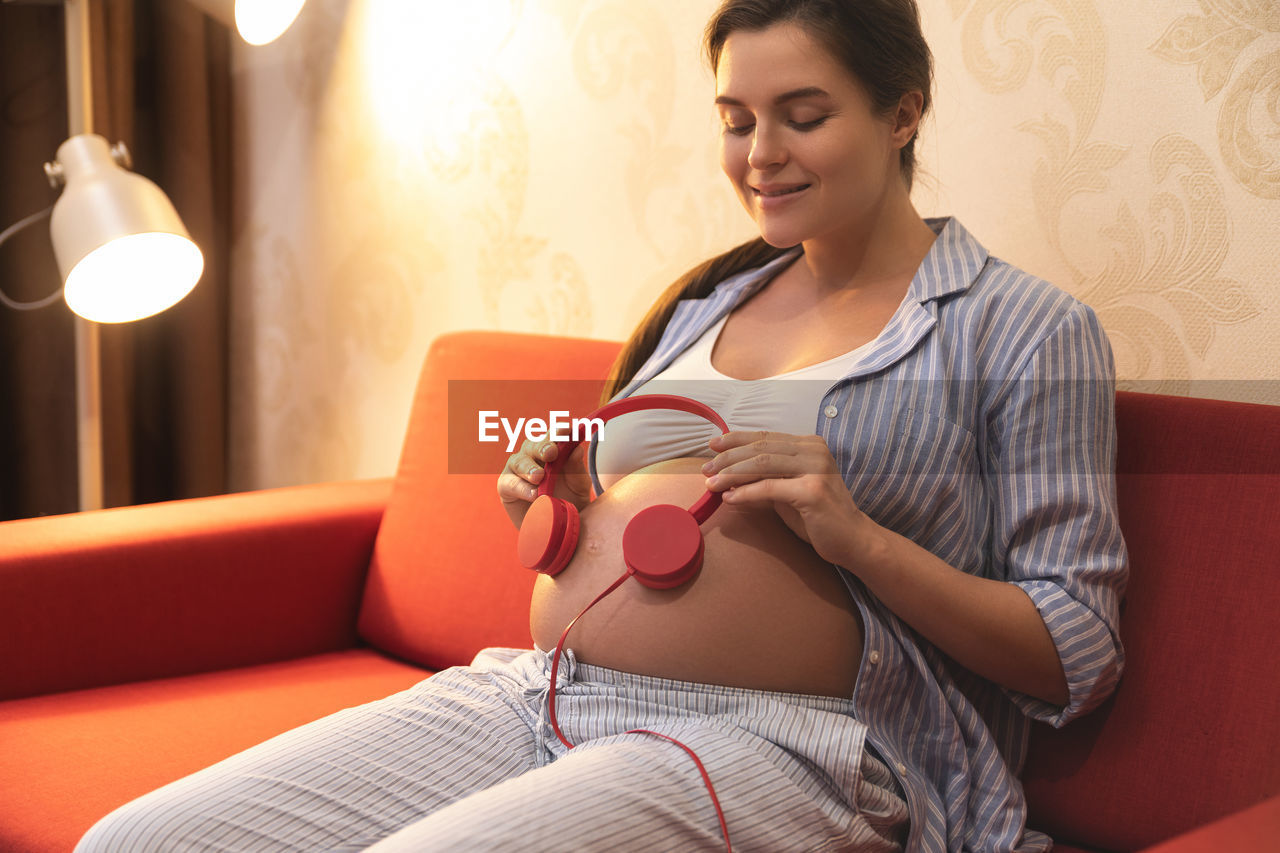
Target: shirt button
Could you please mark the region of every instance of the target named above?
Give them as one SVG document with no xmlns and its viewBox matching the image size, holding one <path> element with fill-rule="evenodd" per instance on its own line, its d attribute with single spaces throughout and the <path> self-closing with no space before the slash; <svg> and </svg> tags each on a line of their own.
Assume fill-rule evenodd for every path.
<svg viewBox="0 0 1280 853">
<path fill-rule="evenodd" d="M 836 406 L 832 405 L 828 405 L 824 410 L 824 413 L 827 418 L 833 418 L 837 416 L 838 410 Z"/>
<path fill-rule="evenodd" d="M 868 659 L 871 664 L 878 664 L 880 660 L 880 654 L 877 650 L 873 650 L 868 654 Z"/>
</svg>

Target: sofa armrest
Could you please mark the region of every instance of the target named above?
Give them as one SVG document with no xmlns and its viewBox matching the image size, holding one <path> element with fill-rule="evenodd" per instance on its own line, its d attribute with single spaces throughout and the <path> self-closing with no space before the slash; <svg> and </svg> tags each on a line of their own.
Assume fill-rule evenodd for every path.
<svg viewBox="0 0 1280 853">
<path fill-rule="evenodd" d="M 1275 850 L 1280 834 L 1280 794 L 1253 806 L 1146 849 L 1141 853 L 1219 853 L 1226 850 L 1235 853 L 1261 853 Z"/>
<path fill-rule="evenodd" d="M 363 585 L 390 485 L 389 479 L 285 488 L 0 523 L 0 700 L 234 667 L 357 646 L 355 626 Z"/>
</svg>

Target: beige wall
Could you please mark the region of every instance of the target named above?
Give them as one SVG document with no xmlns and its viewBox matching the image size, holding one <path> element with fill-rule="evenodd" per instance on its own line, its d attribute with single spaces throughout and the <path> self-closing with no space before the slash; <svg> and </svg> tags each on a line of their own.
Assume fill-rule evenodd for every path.
<svg viewBox="0 0 1280 853">
<path fill-rule="evenodd" d="M 432 338 L 448 329 L 487 328 L 621 339 L 665 284 L 691 264 L 753 233 L 717 168 L 710 79 L 698 56 L 699 35 L 715 0 L 310 0 L 295 28 L 274 45 L 236 50 L 237 214 L 234 256 L 233 486 L 245 488 L 388 474 L 395 466 L 417 370 Z M 993 252 L 1059 284 L 1097 308 L 1110 334 L 1122 379 L 1130 388 L 1280 403 L 1274 365 L 1280 355 L 1280 235 L 1280 14 L 1271 0 L 1176 0 L 1116 3 L 1099 0 L 920 0 L 937 62 L 937 109 L 923 136 L 916 202 L 923 215 L 957 214 Z"/>
</svg>

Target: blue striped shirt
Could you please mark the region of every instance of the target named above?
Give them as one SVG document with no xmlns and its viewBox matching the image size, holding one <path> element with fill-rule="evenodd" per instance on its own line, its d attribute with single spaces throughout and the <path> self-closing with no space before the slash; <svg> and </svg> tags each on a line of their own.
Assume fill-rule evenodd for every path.
<svg viewBox="0 0 1280 853">
<path fill-rule="evenodd" d="M 1025 829 L 1026 805 L 1019 780 L 1031 718 L 1059 726 L 1095 707 L 1112 692 L 1124 665 L 1117 616 L 1129 569 L 1115 501 L 1114 366 L 1109 342 L 1093 311 L 1067 293 L 988 254 L 957 220 L 928 220 L 938 237 L 910 284 L 909 294 L 858 365 L 828 388 L 816 412 L 815 431 L 825 439 L 857 504 L 878 524 L 902 534 L 959 570 L 1019 585 L 1039 609 L 1058 651 L 1070 688 L 1064 708 L 998 686 L 959 667 L 881 604 L 850 572 L 841 571 L 862 615 L 865 631 L 863 658 L 853 699 L 872 743 L 898 773 L 911 813 L 909 851 L 1042 851 L 1052 846 L 1044 835 Z M 655 351 L 618 397 L 628 396 L 664 369 L 699 336 L 796 258 L 799 248 L 764 266 L 726 279 L 706 298 L 680 301 Z"/>
</svg>

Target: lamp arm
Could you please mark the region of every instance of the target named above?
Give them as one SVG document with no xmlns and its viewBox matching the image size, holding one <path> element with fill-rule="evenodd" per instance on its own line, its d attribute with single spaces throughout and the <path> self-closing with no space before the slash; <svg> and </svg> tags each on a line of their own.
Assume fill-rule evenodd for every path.
<svg viewBox="0 0 1280 853">
<path fill-rule="evenodd" d="M 10 297 L 0 287 L 0 302 L 11 309 L 19 311 L 28 311 L 37 310 L 48 306 L 59 300 L 62 294 L 61 287 L 52 294 L 39 300 L 26 302 L 17 300 Z M 52 205 L 43 210 L 22 219 L 0 232 L 0 247 L 21 230 L 50 215 L 53 209 Z"/>
</svg>

